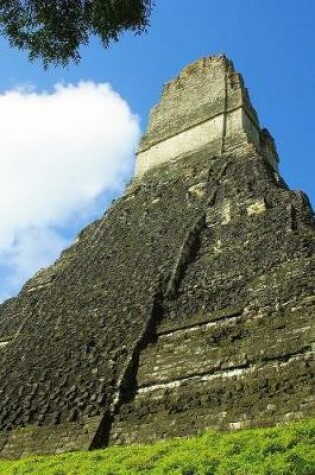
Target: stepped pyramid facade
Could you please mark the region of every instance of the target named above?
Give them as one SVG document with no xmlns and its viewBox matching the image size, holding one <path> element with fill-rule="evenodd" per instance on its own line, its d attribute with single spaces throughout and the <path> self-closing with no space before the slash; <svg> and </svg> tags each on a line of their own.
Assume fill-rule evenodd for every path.
<svg viewBox="0 0 315 475">
<path fill-rule="evenodd" d="M 95 448 L 113 444 L 145 442 L 167 437 L 190 435 L 208 428 L 233 429 L 271 425 L 312 416 L 315 412 L 311 389 L 315 302 L 314 253 L 315 236 L 313 214 L 309 201 L 303 192 L 289 190 L 278 171 L 278 157 L 273 139 L 266 129 L 261 129 L 242 79 L 226 56 L 217 56 L 200 60 L 184 69 L 179 76 L 164 87 L 162 99 L 152 112 L 148 129 L 139 146 L 135 177 L 125 192 L 100 219 L 83 230 L 74 244 L 62 254 L 54 265 L 36 274 L 24 287 L 18 296 L 0 305 L 0 457 L 15 458 L 34 453 L 57 453 L 62 451 Z"/>
</svg>

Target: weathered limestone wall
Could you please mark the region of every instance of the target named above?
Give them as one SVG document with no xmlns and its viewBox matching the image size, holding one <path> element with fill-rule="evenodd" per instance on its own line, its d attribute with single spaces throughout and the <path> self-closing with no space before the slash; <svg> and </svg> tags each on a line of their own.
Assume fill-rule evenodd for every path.
<svg viewBox="0 0 315 475">
<path fill-rule="evenodd" d="M 180 159 L 208 146 L 209 159 L 225 152 L 244 153 L 245 145 L 250 145 L 260 152 L 276 171 L 278 166 L 278 159 L 275 147 L 269 147 L 267 152 L 264 142 L 264 134 L 261 132 L 257 115 L 252 106 L 240 75 L 235 71 L 232 63 L 223 56 L 216 56 L 202 59 L 185 68 L 175 80 L 168 83 L 164 88 L 161 100 L 151 113 L 148 130 L 140 144 L 137 156 L 136 170 L 135 175 L 140 177 L 150 169 L 163 163 Z"/>
<path fill-rule="evenodd" d="M 228 137 L 238 138 L 242 140 L 259 147 L 259 130 L 244 111 L 242 107 L 228 113 L 226 117 L 222 114 L 200 124 L 187 129 L 182 132 L 154 145 L 148 149 L 138 154 L 137 159 L 136 172 L 136 176 L 141 176 L 150 169 L 163 163 L 180 159 L 206 147 L 211 148 L 211 155 L 214 157 L 220 155 L 222 147 L 223 130 L 226 126 L 226 133 L 225 144 L 229 144 Z M 273 159 L 273 165 L 277 170 L 277 163 Z M 226 124 L 223 123 L 226 119 Z"/>
<path fill-rule="evenodd" d="M 125 382 L 133 356 L 146 336 L 146 330 L 155 316 L 154 305 L 161 288 L 167 280 L 174 258 L 186 232 L 198 213 L 193 196 L 187 201 L 187 189 L 195 183 L 188 163 L 187 176 L 177 187 L 176 193 L 165 184 L 155 182 L 137 183 L 97 221 L 83 231 L 74 245 L 63 253 L 55 265 L 39 273 L 25 285 L 18 297 L 0 305 L 0 340 L 12 342 L 0 349 L 0 430 L 4 435 L 29 426 L 46 427 L 55 427 L 58 435 L 59 427 L 69 423 L 87 424 L 99 417 L 99 429 L 104 438 L 103 429 L 120 396 L 121 387 Z M 28 450 L 46 452 L 47 445 L 42 446 L 41 430 L 33 432 Z M 51 437 L 51 450 L 68 450 L 69 445 L 66 438 Z M 15 437 L 17 444 L 11 443 L 10 456 L 20 456 L 20 439 Z M 86 439 L 79 439 L 76 448 L 87 448 Z"/>
<path fill-rule="evenodd" d="M 16 459 L 32 455 L 51 454 L 58 454 L 66 451 L 83 450 L 88 450 L 92 444 L 100 423 L 99 417 L 76 423 L 69 422 L 56 425 L 34 426 L 29 426 L 25 428 L 19 428 L 6 432 L 0 433 L 0 457 L 6 459 Z"/>
<path fill-rule="evenodd" d="M 155 148 L 160 164 L 134 180 L 125 193 L 102 217 L 81 232 L 76 242 L 62 254 L 54 265 L 36 274 L 24 287 L 18 296 L 0 305 L 0 457 L 15 458 L 33 453 L 54 453 L 68 450 L 89 449 L 116 443 L 147 441 L 172 435 L 188 435 L 209 427 L 230 429 L 269 424 L 310 416 L 314 411 L 311 387 L 314 334 L 314 223 L 312 210 L 304 193 L 290 191 L 276 171 L 277 157 L 273 140 L 267 131 L 256 128 L 258 120 L 251 106 L 241 78 L 223 57 L 201 60 L 184 71 L 177 80 L 166 86 L 161 104 L 153 112 L 149 129 L 140 146 L 140 154 Z M 176 148 L 186 159 L 162 163 L 163 154 L 175 153 Z M 223 146 L 220 137 L 212 141 L 210 131 L 226 129 Z M 227 110 L 225 125 L 222 110 Z M 252 146 L 259 137 L 259 147 Z"/>
<path fill-rule="evenodd" d="M 290 192 L 262 157 L 238 158 L 234 156 L 196 162 L 190 157 L 192 168 L 200 180 L 186 191 L 198 200 L 199 216 L 188 230 L 174 260 L 173 269 L 165 292 L 160 298 L 161 317 L 146 346 L 140 354 L 134 385 L 137 389 L 131 394 L 127 391 L 113 423 L 110 438 L 110 444 L 131 443 L 156 440 L 160 438 L 198 433 L 206 427 L 229 429 L 275 424 L 314 415 L 315 403 L 311 382 L 313 376 L 315 293 L 315 261 L 313 252 L 315 241 L 313 214 L 306 197 L 300 192 Z M 176 190 L 176 184 L 186 172 L 182 168 L 184 160 L 160 170 L 159 179 Z M 168 177 L 176 167 L 174 182 Z"/>
</svg>

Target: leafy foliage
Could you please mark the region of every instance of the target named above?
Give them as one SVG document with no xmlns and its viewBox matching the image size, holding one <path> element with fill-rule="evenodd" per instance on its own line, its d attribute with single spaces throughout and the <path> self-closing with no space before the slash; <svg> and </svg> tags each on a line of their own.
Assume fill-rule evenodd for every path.
<svg viewBox="0 0 315 475">
<path fill-rule="evenodd" d="M 130 30 L 136 33 L 140 33 L 146 30 L 153 2 L 152 0 L 22 0 L 0 0 L 0 32 L 9 39 L 11 45 L 19 48 L 28 50 L 30 59 L 41 58 L 46 67 L 50 64 L 58 64 L 65 65 L 73 59 L 76 63 L 81 59 L 79 49 L 81 45 L 88 44 L 91 35 L 97 35 L 106 49 L 111 41 L 117 41 L 121 33 L 126 30 Z"/>
<path fill-rule="evenodd" d="M 233 433 L 227 433 L 211 431 L 199 437 L 183 439 L 175 439 L 148 445 L 117 447 L 91 452 L 79 452 L 47 457 L 33 457 L 15 462 L 0 461 L 0 475 L 150 475 L 315 475 L 315 419 L 302 422 L 275 428 L 265 429 L 246 430 Z"/>
</svg>

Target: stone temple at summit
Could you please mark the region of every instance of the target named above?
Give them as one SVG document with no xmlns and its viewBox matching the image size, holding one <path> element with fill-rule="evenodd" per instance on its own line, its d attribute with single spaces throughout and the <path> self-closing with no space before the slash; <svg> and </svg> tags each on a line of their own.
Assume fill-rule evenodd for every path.
<svg viewBox="0 0 315 475">
<path fill-rule="evenodd" d="M 312 392 L 315 299 L 314 216 L 309 200 L 303 192 L 290 190 L 278 172 L 279 160 L 273 138 L 260 124 L 241 76 L 225 56 L 214 56 L 199 60 L 184 69 L 178 77 L 165 85 L 160 102 L 152 111 L 148 128 L 138 147 L 135 176 L 123 194 L 102 217 L 83 230 L 74 244 L 62 253 L 54 265 L 39 272 L 27 282 L 17 297 L 5 301 L 0 307 L 0 458 L 17 458 L 34 453 L 42 454 L 152 441 L 166 437 L 192 435 L 208 428 L 229 430 L 272 425 L 314 416 L 314 399 Z"/>
</svg>

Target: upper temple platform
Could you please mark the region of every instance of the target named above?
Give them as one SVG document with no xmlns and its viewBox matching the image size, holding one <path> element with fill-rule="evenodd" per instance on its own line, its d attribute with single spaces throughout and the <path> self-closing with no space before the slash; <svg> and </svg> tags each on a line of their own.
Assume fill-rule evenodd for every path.
<svg viewBox="0 0 315 475">
<path fill-rule="evenodd" d="M 135 175 L 140 177 L 149 170 L 163 163 L 179 159 L 205 148 L 209 151 L 209 158 L 227 153 L 232 153 L 244 155 L 249 151 L 254 150 L 263 156 L 276 171 L 279 161 L 273 139 L 267 130 L 260 128 L 258 117 L 251 103 L 241 75 L 234 70 L 233 63 L 224 56 L 220 55 L 200 59 L 183 69 L 179 76 L 165 85 L 160 102 L 152 109 L 147 132 L 143 137 L 138 148 Z"/>
</svg>

